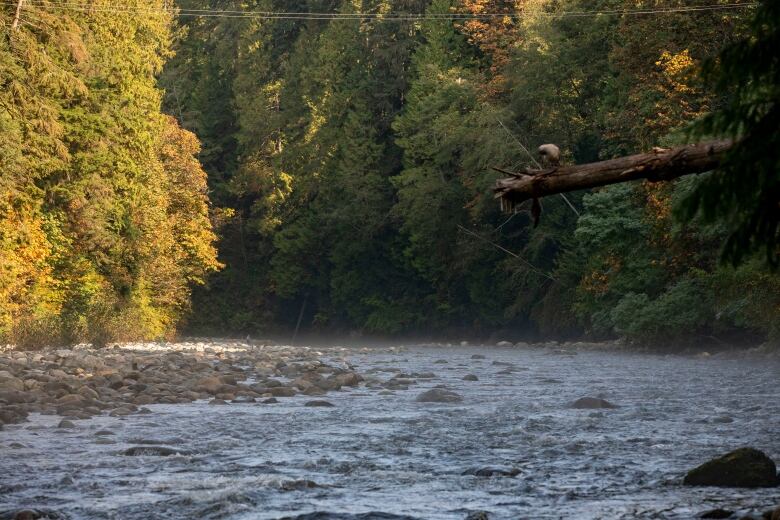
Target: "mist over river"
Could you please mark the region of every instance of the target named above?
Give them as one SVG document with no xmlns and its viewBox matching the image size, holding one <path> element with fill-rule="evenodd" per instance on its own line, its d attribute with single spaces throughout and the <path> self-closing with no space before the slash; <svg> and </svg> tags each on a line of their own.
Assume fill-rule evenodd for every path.
<svg viewBox="0 0 780 520">
<path fill-rule="evenodd" d="M 95 416 L 58 429 L 62 416 L 31 413 L 27 422 L 5 425 L 0 434 L 0 512 L 32 507 L 72 519 L 230 518 L 243 519 L 313 518 L 321 519 L 372 518 L 460 519 L 482 510 L 492 519 L 547 518 L 690 518 L 717 507 L 754 514 L 780 504 L 779 489 L 695 488 L 680 485 L 685 472 L 715 456 L 743 446 L 753 446 L 780 462 L 780 366 L 777 362 L 588 351 L 572 352 L 548 348 L 451 347 L 346 348 L 333 347 L 304 350 L 327 365 L 348 366 L 365 380 L 319 396 L 304 395 L 217 406 L 202 398 L 191 403 L 144 405 L 151 413 Z M 417 402 L 417 395 L 441 385 L 462 397 L 460 402 Z M 614 409 L 573 409 L 571 403 L 584 396 L 603 398 L 619 407 Z M 171 447 L 176 453 L 165 456 L 153 452 L 128 455 L 129 447 Z M 265 376 L 246 367 L 247 384 Z M 325 400 L 335 406 L 304 406 L 314 400 Z M 283 383 L 292 378 L 276 374 Z"/>
</svg>

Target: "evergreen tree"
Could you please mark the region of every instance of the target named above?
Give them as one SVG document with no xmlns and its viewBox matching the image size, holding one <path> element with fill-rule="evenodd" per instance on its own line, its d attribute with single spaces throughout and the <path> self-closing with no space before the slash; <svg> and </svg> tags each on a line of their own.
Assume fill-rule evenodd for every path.
<svg viewBox="0 0 780 520">
<path fill-rule="evenodd" d="M 729 235 L 723 250 L 724 258 L 736 264 L 757 252 L 762 252 L 770 266 L 776 268 L 780 261 L 780 155 L 780 58 L 776 50 L 780 41 L 780 4 L 768 0 L 759 2 L 754 14 L 749 35 L 725 47 L 718 57 L 709 61 L 704 72 L 705 79 L 711 84 L 717 94 L 726 98 L 724 106 L 710 113 L 694 126 L 692 134 L 698 137 L 715 136 L 736 139 L 737 144 L 717 171 L 708 175 L 691 195 L 683 213 L 683 218 L 690 218 L 700 212 L 705 221 L 726 223 Z"/>
<path fill-rule="evenodd" d="M 178 320 L 188 308 L 190 286 L 217 266 L 207 211 L 203 171 L 192 158 L 198 145 L 160 112 L 160 93 L 154 82 L 167 53 L 171 20 L 158 3 L 139 1 L 127 7 L 149 10 L 149 16 L 136 16 L 131 12 L 113 13 L 103 9 L 49 12 L 46 6 L 26 5 L 24 17 L 32 22 L 11 30 L 8 13 L 3 12 L 3 82 L 10 87 L 0 119 L 9 129 L 0 148 L 19 150 L 8 155 L 0 197 L 3 213 L 1 242 L 9 244 L 10 253 L 30 262 L 26 268 L 9 259 L 0 289 L 7 297 L 0 310 L 1 336 L 17 342 L 38 342 L 58 339 L 103 341 L 135 337 L 159 337 L 173 333 Z"/>
</svg>

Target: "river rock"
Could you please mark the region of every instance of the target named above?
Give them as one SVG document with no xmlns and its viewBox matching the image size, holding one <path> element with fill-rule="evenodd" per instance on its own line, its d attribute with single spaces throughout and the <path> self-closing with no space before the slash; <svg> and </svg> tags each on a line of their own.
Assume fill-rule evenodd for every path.
<svg viewBox="0 0 780 520">
<path fill-rule="evenodd" d="M 303 479 L 305 480 L 295 480 L 285 481 L 281 483 L 279 487 L 283 491 L 291 491 L 307 489 L 321 487 L 313 481 Z"/>
<path fill-rule="evenodd" d="M 82 395 L 76 394 L 67 394 L 62 397 L 58 398 L 55 402 L 58 406 L 68 406 L 79 407 L 84 403 L 85 399 Z"/>
<path fill-rule="evenodd" d="M 739 449 L 707 462 L 688 472 L 684 478 L 683 484 L 691 486 L 742 487 L 752 488 L 759 487 L 773 487 L 778 485 L 778 480 L 775 463 L 765 454 L 757 449 L 747 447 Z"/>
<path fill-rule="evenodd" d="M 124 451 L 124 456 L 171 456 L 180 453 L 184 453 L 172 448 L 161 446 L 133 446 Z"/>
<path fill-rule="evenodd" d="M 49 381 L 44 384 L 43 389 L 46 393 L 54 397 L 58 398 L 63 396 L 67 394 L 73 393 L 73 388 L 66 383 L 62 381 Z"/>
<path fill-rule="evenodd" d="M 444 403 L 449 403 L 462 402 L 463 400 L 462 396 L 450 390 L 439 388 L 434 388 L 418 395 L 416 399 L 417 402 Z"/>
<path fill-rule="evenodd" d="M 489 520 L 489 513 L 486 511 L 472 511 L 466 516 L 465 520 Z"/>
<path fill-rule="evenodd" d="M 0 402 L 2 403 L 11 405 L 16 404 L 20 404 L 34 401 L 35 397 L 28 393 L 15 390 L 0 390 Z"/>
<path fill-rule="evenodd" d="M 160 399 L 159 395 L 155 396 L 144 394 L 136 397 L 132 400 L 133 404 L 138 405 L 138 406 L 152 404 L 156 402 Z"/>
<path fill-rule="evenodd" d="M 0 407 L 0 425 L 5 424 L 14 424 L 22 422 L 26 420 L 28 414 L 26 410 L 18 406 L 12 405 L 7 405 L 9 406 Z"/>
<path fill-rule="evenodd" d="M 466 470 L 461 475 L 468 475 L 482 477 L 505 476 L 510 477 L 514 477 L 520 474 L 520 470 L 514 468 L 508 469 L 492 467 L 486 467 L 482 468 L 474 468 Z"/>
<path fill-rule="evenodd" d="M 721 508 L 717 508 L 701 513 L 697 518 L 708 519 L 723 519 L 730 518 L 734 512 L 730 510 L 726 510 Z"/>
<path fill-rule="evenodd" d="M 55 511 L 46 509 L 21 509 L 23 510 L 0 511 L 0 520 L 59 520 L 68 518 Z"/>
<path fill-rule="evenodd" d="M 9 390 L 24 391 L 25 389 L 23 380 L 14 376 L 8 371 L 2 371 L 0 374 L 0 388 L 5 390 Z"/>
<path fill-rule="evenodd" d="M 588 397 L 584 397 L 576 400 L 570 407 L 577 409 L 611 409 L 618 408 L 618 406 L 605 400 L 600 398 Z"/>
<path fill-rule="evenodd" d="M 94 400 L 99 398 L 99 394 L 91 388 L 87 386 L 82 386 L 77 393 L 82 396 L 86 398 Z"/>
<path fill-rule="evenodd" d="M 478 377 L 476 375 L 472 374 L 469 374 L 461 378 L 465 381 L 478 381 Z"/>
<path fill-rule="evenodd" d="M 359 385 L 359 383 L 363 381 L 363 378 L 358 374 L 354 372 L 346 372 L 344 373 L 336 374 L 330 377 L 342 386 L 346 386 L 355 387 Z"/>
<path fill-rule="evenodd" d="M 57 428 L 62 429 L 72 429 L 76 427 L 76 426 L 73 422 L 69 420 L 65 419 L 61 420 L 57 427 Z"/>
<path fill-rule="evenodd" d="M 419 518 L 405 515 L 399 515 L 378 511 L 371 511 L 363 513 L 348 513 L 321 511 L 314 511 L 314 512 L 302 514 L 294 516 L 288 516 L 280 518 L 279 520 L 419 520 Z"/>
<path fill-rule="evenodd" d="M 223 385 L 224 384 L 219 378 L 215 377 L 206 377 L 197 381 L 194 387 L 195 391 L 200 391 L 207 392 L 211 394 L 216 394 Z"/>
<path fill-rule="evenodd" d="M 312 401 L 307 401 L 304 405 L 304 406 L 309 407 L 335 407 L 335 405 L 325 400 L 310 400 Z"/>
<path fill-rule="evenodd" d="M 268 388 L 264 393 L 269 393 L 275 397 L 291 397 L 296 395 L 296 391 L 294 388 L 282 386 L 283 387 Z"/>
<path fill-rule="evenodd" d="M 109 416 L 114 417 L 119 417 L 131 415 L 137 411 L 137 407 L 135 405 L 131 405 L 127 405 L 121 406 L 114 409 L 109 413 Z"/>
</svg>

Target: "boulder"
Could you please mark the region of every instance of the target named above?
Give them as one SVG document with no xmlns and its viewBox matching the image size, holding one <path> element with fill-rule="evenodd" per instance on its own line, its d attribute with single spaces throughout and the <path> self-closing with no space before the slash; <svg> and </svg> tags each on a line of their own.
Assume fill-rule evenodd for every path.
<svg viewBox="0 0 780 520">
<path fill-rule="evenodd" d="M 722 424 L 734 423 L 734 419 L 728 416 L 721 416 L 713 419 L 712 420 L 713 423 Z"/>
<path fill-rule="evenodd" d="M 68 518 L 55 511 L 46 509 L 20 509 L 22 510 L 0 511 L 0 519 L 19 520 L 58 520 Z"/>
<path fill-rule="evenodd" d="M 469 374 L 461 378 L 465 381 L 478 381 L 478 377 L 476 375 L 472 374 Z"/>
<path fill-rule="evenodd" d="M 504 476 L 509 477 L 515 477 L 521 473 L 519 469 L 513 468 L 508 469 L 493 467 L 486 467 L 482 468 L 472 468 L 463 472 L 462 475 L 468 475 L 482 477 Z"/>
<path fill-rule="evenodd" d="M 288 480 L 290 481 L 285 481 L 280 484 L 280 489 L 283 491 L 292 491 L 308 489 L 320 487 L 313 481 L 309 480 Z"/>
<path fill-rule="evenodd" d="M 742 487 L 750 488 L 761 487 L 773 487 L 779 485 L 775 463 L 761 451 L 748 447 L 738 449 L 727 454 L 709 461 L 688 472 L 683 481 L 683 485 L 694 486 Z"/>
<path fill-rule="evenodd" d="M 61 397 L 67 394 L 71 394 L 73 390 L 67 383 L 60 381 L 50 381 L 45 383 L 43 387 L 44 391 L 49 394 L 56 397 Z"/>
<path fill-rule="evenodd" d="M 0 424 L 14 424 L 22 422 L 26 420 L 28 414 L 27 411 L 20 407 L 13 405 L 0 407 Z"/>
<path fill-rule="evenodd" d="M 133 405 L 128 404 L 128 405 L 121 406 L 114 409 L 109 413 L 109 416 L 114 417 L 118 417 L 130 415 L 137 411 L 137 407 Z"/>
<path fill-rule="evenodd" d="M 87 386 L 82 386 L 78 391 L 78 395 L 82 396 L 89 399 L 98 399 L 99 395 L 96 391 L 91 388 Z"/>
<path fill-rule="evenodd" d="M 172 448 L 161 446 L 133 446 L 124 451 L 124 455 L 129 456 L 171 456 L 181 452 Z"/>
<path fill-rule="evenodd" d="M 360 385 L 358 384 L 364 380 L 359 374 L 352 372 L 346 372 L 344 373 L 336 374 L 331 377 L 335 382 L 342 386 L 347 386 L 354 387 Z"/>
<path fill-rule="evenodd" d="M 304 405 L 304 406 L 309 407 L 334 407 L 335 405 L 325 400 L 310 400 L 312 401 L 307 401 Z"/>
<path fill-rule="evenodd" d="M 7 390 L 24 391 L 25 388 L 23 380 L 13 376 L 7 371 L 3 371 L 0 377 L 0 388 Z"/>
<path fill-rule="evenodd" d="M 618 408 L 618 406 L 611 403 L 610 402 L 600 398 L 588 397 L 584 397 L 577 400 L 571 404 L 571 408 L 580 409 L 611 409 Z"/>
<path fill-rule="evenodd" d="M 281 386 L 281 387 L 268 388 L 264 393 L 269 393 L 275 397 L 291 397 L 297 394 L 295 388 Z"/>
<path fill-rule="evenodd" d="M 62 406 L 73 406 L 77 407 L 82 405 L 86 399 L 82 395 L 76 394 L 67 394 L 60 398 L 55 401 L 57 405 Z"/>
<path fill-rule="evenodd" d="M 224 384 L 219 378 L 215 377 L 205 377 L 199 380 L 198 380 L 194 387 L 195 390 L 198 391 L 207 392 L 211 394 L 216 394 Z"/>
<path fill-rule="evenodd" d="M 708 519 L 723 519 L 730 518 L 734 512 L 730 510 L 726 510 L 721 508 L 717 508 L 715 509 L 709 510 L 702 513 L 697 518 Z"/>
<path fill-rule="evenodd" d="M 14 390 L 4 390 L 0 389 L 0 403 L 3 403 L 11 405 L 20 404 L 35 401 L 35 397 L 31 394 Z"/>
<path fill-rule="evenodd" d="M 439 388 L 435 388 L 417 395 L 416 402 L 442 403 L 449 403 L 462 402 L 463 400 L 462 396 L 450 390 Z"/>
</svg>

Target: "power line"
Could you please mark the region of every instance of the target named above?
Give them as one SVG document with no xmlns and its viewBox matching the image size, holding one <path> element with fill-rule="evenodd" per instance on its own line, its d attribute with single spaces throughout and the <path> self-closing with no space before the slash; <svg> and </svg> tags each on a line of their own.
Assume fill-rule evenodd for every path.
<svg viewBox="0 0 780 520">
<path fill-rule="evenodd" d="M 130 13 L 167 14 L 185 17 L 280 19 L 322 20 L 339 19 L 354 19 L 358 20 L 371 19 L 381 21 L 463 20 L 509 18 L 518 18 L 524 16 L 524 12 L 502 13 L 405 13 L 401 12 L 379 13 L 309 12 L 285 12 L 242 10 L 151 8 L 136 6 L 97 6 L 81 2 L 55 2 L 48 0 L 37 0 L 27 4 L 27 9 L 38 8 L 50 10 L 116 13 Z M 534 13 L 535 16 L 543 16 L 553 18 L 633 15 L 667 14 L 730 10 L 749 8 L 757 6 L 756 2 L 719 4 L 624 10 L 576 11 L 549 13 Z M 17 5 L 13 0 L 0 0 L 0 4 Z"/>
<path fill-rule="evenodd" d="M 556 283 L 558 282 L 555 278 L 535 266 L 530 262 L 521 256 L 494 242 L 467 228 L 459 224 L 456 225 L 461 231 L 470 235 L 482 241 L 491 245 L 517 259 L 523 263 L 532 271 Z"/>
</svg>

